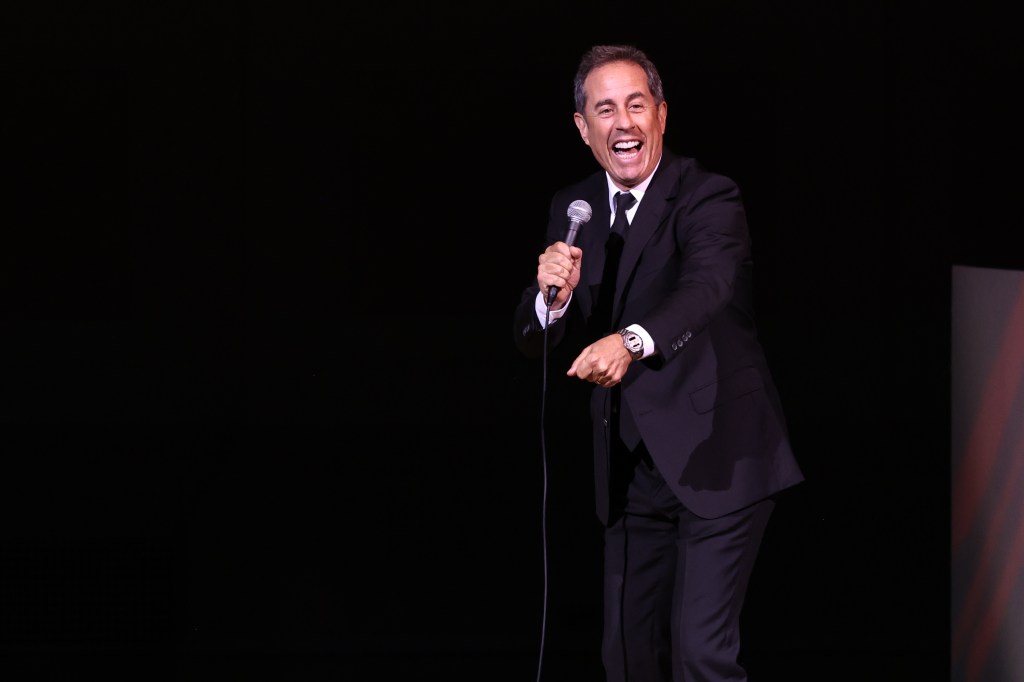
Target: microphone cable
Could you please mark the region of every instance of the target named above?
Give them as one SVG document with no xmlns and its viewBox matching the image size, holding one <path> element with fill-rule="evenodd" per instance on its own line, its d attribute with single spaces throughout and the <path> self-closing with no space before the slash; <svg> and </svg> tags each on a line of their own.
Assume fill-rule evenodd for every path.
<svg viewBox="0 0 1024 682">
<path fill-rule="evenodd" d="M 550 316 L 551 302 L 547 302 L 543 337 L 544 339 L 542 357 L 542 380 L 540 408 L 540 420 L 542 475 L 541 526 L 542 550 L 543 588 L 541 634 L 537 666 L 536 682 L 541 682 L 546 635 L 548 592 L 549 581 L 548 576 L 547 504 L 548 490 L 548 466 L 546 450 L 546 431 L 545 424 L 548 368 L 548 333 L 551 321 Z"/>
<path fill-rule="evenodd" d="M 543 591 L 541 637 L 538 657 L 536 682 L 541 682 L 546 632 L 548 595 L 548 550 L 547 527 L 548 467 L 546 449 L 545 424 L 548 366 L 548 337 L 551 320 L 551 308 L 557 293 L 556 287 L 551 286 L 545 297 L 545 320 L 543 338 L 542 365 L 542 384 L 540 426 L 543 481 L 541 519 L 543 570 Z M 592 218 L 592 207 L 587 201 L 580 199 L 572 202 L 567 209 L 569 224 L 565 242 L 569 247 L 574 244 L 579 228 Z"/>
</svg>

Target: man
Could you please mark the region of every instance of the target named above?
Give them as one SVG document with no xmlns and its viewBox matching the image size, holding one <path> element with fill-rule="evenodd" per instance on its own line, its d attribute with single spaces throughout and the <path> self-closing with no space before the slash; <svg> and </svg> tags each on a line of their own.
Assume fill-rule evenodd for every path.
<svg viewBox="0 0 1024 682">
<path fill-rule="evenodd" d="M 740 612 L 755 559 L 777 493 L 804 479 L 790 447 L 783 412 L 757 335 L 752 304 L 751 252 L 744 209 L 736 183 L 662 147 L 668 111 L 658 70 L 643 52 L 631 46 L 601 46 L 592 47 L 582 58 L 575 79 L 575 124 L 602 170 L 553 194 L 547 232 L 547 247 L 539 257 L 535 282 L 526 288 L 515 312 L 515 340 L 521 352 L 533 358 L 585 328 L 589 334 L 566 374 L 594 384 L 591 396 L 597 516 L 605 527 L 603 664 L 610 682 L 692 682 L 748 679 L 738 660 Z M 592 219 L 566 244 L 569 207 L 582 201 L 592 209 Z M 605 263 L 617 259 L 619 264 L 604 275 Z M 628 192 L 619 209 L 616 194 Z"/>
</svg>

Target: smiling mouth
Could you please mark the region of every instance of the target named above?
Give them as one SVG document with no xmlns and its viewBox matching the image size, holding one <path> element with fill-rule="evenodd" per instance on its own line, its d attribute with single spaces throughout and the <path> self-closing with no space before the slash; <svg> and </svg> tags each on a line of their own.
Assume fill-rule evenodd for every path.
<svg viewBox="0 0 1024 682">
<path fill-rule="evenodd" d="M 616 155 L 629 155 L 640 151 L 643 145 L 640 141 L 634 141 L 623 142 L 617 143 L 613 145 L 613 150 Z"/>
</svg>

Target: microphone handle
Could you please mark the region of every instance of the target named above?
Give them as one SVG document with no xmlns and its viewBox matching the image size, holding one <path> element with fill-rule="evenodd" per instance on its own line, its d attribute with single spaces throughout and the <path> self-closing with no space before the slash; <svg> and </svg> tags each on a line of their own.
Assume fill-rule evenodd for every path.
<svg viewBox="0 0 1024 682">
<path fill-rule="evenodd" d="M 574 244 L 578 231 L 580 224 L 581 223 L 575 220 L 571 220 L 565 242 L 568 246 L 572 246 Z"/>
</svg>

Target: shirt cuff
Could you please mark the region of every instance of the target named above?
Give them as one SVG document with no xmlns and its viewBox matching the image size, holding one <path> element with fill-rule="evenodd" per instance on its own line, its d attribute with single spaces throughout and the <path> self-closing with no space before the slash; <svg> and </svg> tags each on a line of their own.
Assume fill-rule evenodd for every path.
<svg viewBox="0 0 1024 682">
<path fill-rule="evenodd" d="M 548 321 L 552 323 L 558 320 L 567 312 L 569 304 L 572 299 L 572 291 L 562 308 L 548 310 L 545 299 L 542 292 L 538 292 L 535 302 L 535 311 L 543 329 Z"/>
</svg>

